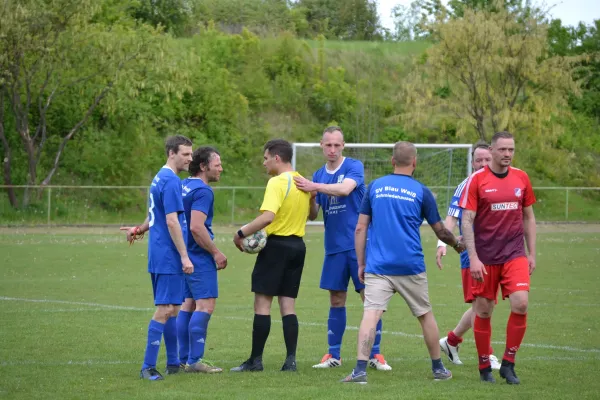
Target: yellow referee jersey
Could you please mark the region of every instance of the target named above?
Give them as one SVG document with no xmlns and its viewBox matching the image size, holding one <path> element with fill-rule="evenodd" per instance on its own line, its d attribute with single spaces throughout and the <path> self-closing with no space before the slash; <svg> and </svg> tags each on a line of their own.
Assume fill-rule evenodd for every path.
<svg viewBox="0 0 600 400">
<path fill-rule="evenodd" d="M 301 237 L 305 236 L 305 227 L 309 213 L 310 194 L 302 191 L 297 188 L 293 179 L 294 176 L 301 176 L 298 172 L 293 171 L 280 174 L 269 179 L 265 192 L 264 199 L 259 211 L 270 211 L 274 213 L 275 217 L 272 223 L 266 227 L 267 235 L 289 236 L 293 235 Z"/>
</svg>

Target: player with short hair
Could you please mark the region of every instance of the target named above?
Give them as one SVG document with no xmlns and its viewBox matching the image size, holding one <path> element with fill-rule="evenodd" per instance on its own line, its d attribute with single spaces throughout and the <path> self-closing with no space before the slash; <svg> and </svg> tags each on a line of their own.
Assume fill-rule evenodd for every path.
<svg viewBox="0 0 600 400">
<path fill-rule="evenodd" d="M 351 374 L 341 381 L 367 384 L 366 368 L 375 336 L 376 325 L 396 291 L 404 298 L 412 313 L 419 320 L 431 359 L 434 380 L 446 380 L 452 377 L 451 372 L 444 367 L 440 354 L 438 327 L 429 301 L 427 277 L 419 230 L 425 218 L 438 238 L 451 245 L 459 254 L 465 248 L 452 233 L 444 227 L 433 195 L 427 187 L 412 177 L 417 166 L 417 150 L 412 143 L 402 141 L 395 144 L 392 161 L 394 172 L 371 182 L 362 203 L 355 234 L 355 246 L 359 267 L 359 277 L 365 284 L 364 312 L 358 335 L 357 363 Z M 367 231 L 369 231 L 369 240 L 367 245 Z"/>
<path fill-rule="evenodd" d="M 254 317 L 252 335 L 252 349 L 250 358 L 231 370 L 232 372 L 263 371 L 262 357 L 266 341 L 270 332 L 271 322 L 270 314 L 273 297 L 277 296 L 282 317 L 284 340 L 286 345 L 287 355 L 281 371 L 296 371 L 296 352 L 298 337 L 298 321 L 295 311 L 295 300 L 298 295 L 305 260 L 306 248 L 303 238 L 305 234 L 305 227 L 309 212 L 310 195 L 298 189 L 294 183 L 294 177 L 299 175 L 293 168 L 291 164 L 293 149 L 290 143 L 282 139 L 275 139 L 267 142 L 264 147 L 264 166 L 271 177 L 268 182 L 260 210 L 262 214 L 240 229 L 234 236 L 233 242 L 243 252 L 242 239 L 264 228 L 268 236 L 266 245 L 257 256 L 252 276 L 252 290 L 255 294 L 254 307 Z"/>
<path fill-rule="evenodd" d="M 462 229 L 469 256 L 474 302 L 475 319 L 473 329 L 479 360 L 480 380 L 495 383 L 490 366 L 489 353 L 491 338 L 491 315 L 494 308 L 497 291 L 501 287 L 503 299 L 509 298 L 511 311 L 507 326 L 506 345 L 499 374 L 509 384 L 520 384 L 514 369 L 515 357 L 525 335 L 530 284 L 530 276 L 536 268 L 536 231 L 535 218 L 532 206 L 536 201 L 528 175 L 523 171 L 511 166 L 515 149 L 514 136 L 506 131 L 494 134 L 491 141 L 492 163 L 471 175 L 467 183 L 459 205 L 463 210 Z M 525 250 L 524 241 L 529 251 L 529 256 Z"/>
<path fill-rule="evenodd" d="M 184 136 L 178 135 L 167 138 L 165 147 L 168 160 L 152 180 L 149 192 L 149 205 L 148 216 L 142 225 L 134 227 L 123 227 L 127 232 L 127 238 L 130 243 L 149 230 L 148 259 L 148 269 L 151 279 L 156 310 L 148 328 L 147 343 L 144 360 L 139 378 L 150 380 L 161 380 L 165 378 L 155 369 L 162 336 L 164 335 L 167 358 L 166 374 L 173 374 L 182 371 L 178 355 L 176 318 L 183 299 L 185 279 L 183 273 L 189 274 L 193 272 L 194 267 L 188 255 L 184 238 L 187 229 L 182 200 L 182 190 L 181 181 L 177 174 L 187 170 L 192 157 L 192 141 Z"/>
<path fill-rule="evenodd" d="M 366 188 L 364 181 L 364 167 L 361 161 L 342 155 L 345 145 L 342 129 L 338 126 L 330 126 L 324 130 L 321 142 L 323 153 L 327 161 L 325 165 L 313 174 L 313 182 L 297 176 L 295 180 L 299 189 L 316 194 L 311 200 L 310 220 L 315 220 L 322 206 L 325 231 L 325 254 L 319 288 L 330 291 L 330 306 L 327 330 L 329 351 L 314 368 L 333 368 L 341 365 L 341 345 L 346 326 L 346 301 L 349 282 L 351 278 L 355 289 L 364 303 L 364 284 L 358 279 L 358 266 L 354 244 L 354 231 L 358 220 L 359 210 Z M 380 350 L 382 323 L 381 319 L 377 324 L 375 340 L 370 357 L 369 365 L 379 370 L 391 370 Z"/>
<path fill-rule="evenodd" d="M 218 291 L 217 271 L 227 267 L 227 257 L 215 246 L 212 228 L 214 197 L 213 190 L 209 184 L 218 181 L 223 170 L 219 152 L 213 147 L 206 146 L 195 149 L 189 168 L 190 177 L 183 180 L 183 202 L 186 220 L 190 222 L 186 242 L 189 256 L 194 266 L 194 272 L 186 276 L 185 299 L 178 316 L 177 322 L 181 363 L 185 364 L 185 372 L 218 373 L 223 369 L 214 366 L 204 359 L 204 355 L 208 324 L 215 307 Z"/>
<path fill-rule="evenodd" d="M 459 365 L 463 364 L 458 355 L 459 347 L 463 340 L 463 335 L 472 327 L 474 315 L 473 307 L 470 307 L 463 315 L 454 330 L 448 332 L 448 335 L 440 340 L 440 347 L 452 363 Z M 452 198 L 445 221 L 446 228 L 451 231 L 458 225 L 460 234 L 462 235 L 461 223 L 462 211 L 459 205 L 460 198 L 469 178 L 467 177 L 456 189 Z M 491 155 L 489 147 L 487 143 L 481 141 L 476 143 L 471 153 L 473 171 L 477 171 L 487 165 L 491 162 Z M 469 258 L 467 252 L 462 252 L 460 256 L 463 292 L 465 303 L 472 303 L 474 299 L 471 292 L 471 279 L 469 265 Z M 438 239 L 436 259 L 438 267 L 442 269 L 442 257 L 446 255 L 446 244 Z M 492 369 L 500 369 L 500 363 L 490 348 L 490 361 Z"/>
</svg>

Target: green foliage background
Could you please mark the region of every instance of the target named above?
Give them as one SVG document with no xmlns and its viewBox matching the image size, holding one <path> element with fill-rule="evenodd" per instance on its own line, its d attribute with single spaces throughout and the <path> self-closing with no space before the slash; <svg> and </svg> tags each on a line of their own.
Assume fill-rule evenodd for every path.
<svg viewBox="0 0 600 400">
<path fill-rule="evenodd" d="M 220 185 L 262 185 L 266 179 L 262 166 L 262 146 L 269 138 L 280 137 L 293 141 L 317 141 L 324 127 L 335 122 L 344 128 L 347 142 L 393 142 L 401 139 L 424 143 L 454 143 L 475 142 L 478 137 L 475 131 L 458 136 L 455 124 L 446 118 L 439 126 L 406 130 L 401 118 L 405 105 L 400 95 L 403 82 L 432 42 L 425 39 L 401 42 L 381 39 L 391 36 L 382 32 L 356 35 L 349 26 L 332 26 L 330 18 L 315 19 L 327 4 L 323 1 L 301 1 L 290 7 L 285 1 L 265 0 L 247 12 L 240 12 L 249 3 L 230 0 L 183 2 L 174 0 L 162 2 L 103 0 L 91 19 L 106 26 L 117 25 L 135 29 L 145 23 L 165 30 L 157 38 L 157 56 L 150 68 L 140 68 L 135 78 L 119 80 L 106 100 L 100 104 L 84 127 L 69 143 L 51 183 L 57 185 L 146 185 L 164 162 L 163 141 L 169 135 L 177 133 L 192 137 L 195 146 L 213 144 L 221 151 L 225 169 Z M 597 53 L 599 49 L 598 26 L 571 28 L 554 21 L 551 25 L 549 42 L 555 55 L 587 55 L 581 78 L 585 80 L 583 96 L 572 99 L 572 117 L 552 120 L 565 128 L 558 139 L 516 131 L 518 150 L 514 165 L 527 169 L 535 186 L 600 186 L 600 103 Z M 38 167 L 40 180 L 51 167 L 61 136 L 71 128 L 89 101 L 90 92 L 73 90 L 56 101 L 47 116 L 51 133 Z M 123 212 L 130 208 L 144 207 L 137 195 L 104 191 L 92 195 L 88 203 L 109 212 Z M 12 177 L 14 185 L 27 183 L 26 157 L 12 118 L 7 114 L 5 128 L 13 153 Z M 74 59 L 71 68 L 85 70 L 94 59 Z M 255 208 L 256 196 L 248 194 L 239 206 Z M 4 204 L 0 217 L 8 219 L 15 212 Z M 168 8 L 159 13 L 149 9 L 154 3 Z M 363 26 L 347 20 L 336 24 Z M 30 211 L 40 207 L 33 200 Z M 113 36 L 121 32 L 113 28 Z M 521 133 L 527 140 L 519 140 Z"/>
</svg>

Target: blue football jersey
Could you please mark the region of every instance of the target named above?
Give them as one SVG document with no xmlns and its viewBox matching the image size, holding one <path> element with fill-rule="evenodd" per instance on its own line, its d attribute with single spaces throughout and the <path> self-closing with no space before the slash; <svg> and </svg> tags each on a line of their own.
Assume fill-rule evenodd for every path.
<svg viewBox="0 0 600 400">
<path fill-rule="evenodd" d="M 371 216 L 365 271 L 373 274 L 390 275 L 414 275 L 425 272 L 425 266 L 420 234 L 420 229 L 424 219 L 430 224 L 435 224 L 441 220 L 434 197 L 430 190 L 424 185 L 410 176 L 397 174 L 392 174 L 374 180 L 369 186 L 362 202 L 360 213 Z"/>
<path fill-rule="evenodd" d="M 180 179 L 173 170 L 165 165 L 156 175 L 151 184 L 149 194 L 149 208 L 148 212 L 149 224 L 148 267 L 148 272 L 163 274 L 183 274 L 181 258 L 174 243 L 171 238 L 166 221 L 166 215 L 177 212 L 184 239 L 187 232 L 187 228 L 182 199 L 182 187 Z"/>
<path fill-rule="evenodd" d="M 364 167 L 361 161 L 346 157 L 335 171 L 330 171 L 324 166 L 313 174 L 313 181 L 325 184 L 332 184 L 341 183 L 345 178 L 353 179 L 357 184 L 354 190 L 347 196 L 330 196 L 321 193 L 317 194 L 316 201 L 323 210 L 323 216 L 325 228 L 325 254 L 329 255 L 354 249 L 354 233 L 358 218 L 360 206 L 366 189 L 364 181 Z"/>
<path fill-rule="evenodd" d="M 191 218 L 192 210 L 204 213 L 207 217 L 204 224 L 209 234 L 211 239 L 214 239 L 212 228 L 214 197 L 213 189 L 199 178 L 188 178 L 183 181 L 183 202 L 186 220 L 191 223 Z M 193 262 L 195 267 L 201 269 L 204 267 L 211 269 L 215 268 L 212 255 L 205 250 L 197 243 L 192 234 L 191 229 L 188 229 L 188 233 L 186 239 L 186 243 L 189 255 Z M 202 262 L 203 258 L 208 259 L 208 263 Z M 196 265 L 198 263 L 203 265 Z"/>
<path fill-rule="evenodd" d="M 459 207 L 459 202 L 467 182 L 469 178 L 466 178 L 461 184 L 457 186 L 450 203 L 447 215 L 458 219 L 459 234 L 462 235 L 462 208 Z M 470 263 L 468 253 L 469 252 L 465 251 L 460 253 L 461 269 L 470 268 Z"/>
</svg>

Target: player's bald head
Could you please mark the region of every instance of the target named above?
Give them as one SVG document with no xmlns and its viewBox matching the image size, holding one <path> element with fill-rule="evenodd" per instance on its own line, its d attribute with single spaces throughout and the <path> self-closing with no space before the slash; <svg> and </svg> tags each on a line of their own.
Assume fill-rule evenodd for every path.
<svg viewBox="0 0 600 400">
<path fill-rule="evenodd" d="M 400 141 L 395 144 L 393 152 L 393 159 L 395 163 L 398 167 L 407 167 L 412 165 L 417 155 L 417 151 L 416 147 L 412 143 L 404 141 Z"/>
<path fill-rule="evenodd" d="M 323 141 L 327 136 L 331 135 L 332 138 L 339 139 L 342 143 L 344 140 L 344 138 L 342 129 L 338 126 L 330 126 L 325 129 L 322 136 Z"/>
</svg>

